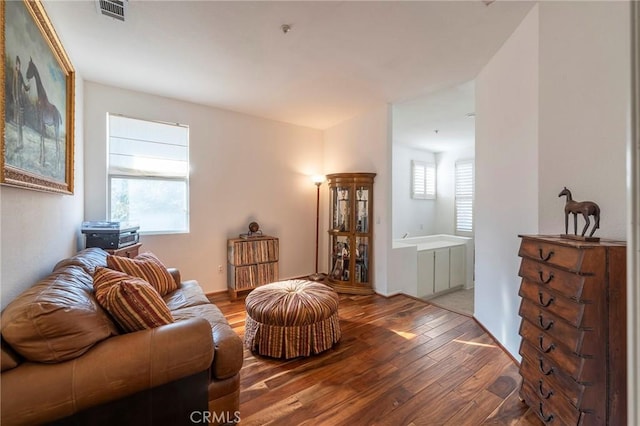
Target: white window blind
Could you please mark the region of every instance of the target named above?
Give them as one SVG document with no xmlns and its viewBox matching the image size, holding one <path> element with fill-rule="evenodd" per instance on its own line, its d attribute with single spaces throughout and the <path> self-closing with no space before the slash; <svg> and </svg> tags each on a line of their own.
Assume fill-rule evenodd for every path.
<svg viewBox="0 0 640 426">
<path fill-rule="evenodd" d="M 434 199 L 436 196 L 436 167 L 434 163 L 428 163 L 423 161 L 413 160 L 412 163 L 412 172 L 411 195 L 413 199 Z"/>
<path fill-rule="evenodd" d="M 456 233 L 469 234 L 473 233 L 473 210 L 474 188 L 474 163 L 470 160 L 456 162 L 455 169 L 455 213 Z"/>
<path fill-rule="evenodd" d="M 183 125 L 142 120 L 109 113 L 108 118 L 108 172 L 110 220 L 130 222 L 137 222 L 140 226 L 140 232 L 156 233 L 188 232 L 188 188 L 189 166 L 189 128 Z"/>
</svg>

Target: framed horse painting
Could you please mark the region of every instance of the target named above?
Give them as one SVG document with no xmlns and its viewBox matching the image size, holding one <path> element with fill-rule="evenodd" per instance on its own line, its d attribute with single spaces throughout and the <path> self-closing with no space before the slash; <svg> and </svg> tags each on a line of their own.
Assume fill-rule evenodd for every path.
<svg viewBox="0 0 640 426">
<path fill-rule="evenodd" d="M 74 94 L 75 72 L 42 5 L 39 0 L 0 1 L 2 59 L 3 63 L 0 73 L 0 77 L 4 85 L 0 125 L 2 137 L 0 165 L 0 183 L 24 188 L 69 194 L 73 194 L 74 114 Z"/>
</svg>

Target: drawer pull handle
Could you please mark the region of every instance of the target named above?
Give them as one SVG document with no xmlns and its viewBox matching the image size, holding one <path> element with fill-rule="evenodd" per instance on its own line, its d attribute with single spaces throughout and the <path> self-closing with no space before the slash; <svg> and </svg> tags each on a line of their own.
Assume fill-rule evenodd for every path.
<svg viewBox="0 0 640 426">
<path fill-rule="evenodd" d="M 538 321 L 541 328 L 546 331 L 550 329 L 551 329 L 554 324 L 554 322 L 555 321 L 551 320 L 545 325 L 544 323 L 544 319 L 542 315 L 538 315 Z"/>
<path fill-rule="evenodd" d="M 545 423 L 549 423 L 553 421 L 554 417 L 554 415 L 553 414 L 545 415 L 543 411 L 543 404 L 541 401 L 539 404 L 539 414 L 542 419 Z"/>
<path fill-rule="evenodd" d="M 550 306 L 553 301 L 554 301 L 554 297 L 551 296 L 546 303 L 545 301 L 544 303 L 543 296 L 544 296 L 542 292 L 539 292 L 539 302 L 541 306 L 546 308 L 546 307 Z"/>
<path fill-rule="evenodd" d="M 546 348 L 544 348 L 543 343 L 543 337 L 541 334 L 539 337 L 539 346 L 543 353 L 548 353 L 555 349 L 555 345 L 556 344 L 552 343 Z"/>
<path fill-rule="evenodd" d="M 543 381 L 541 380 L 539 380 L 539 392 L 540 396 L 544 399 L 548 399 L 554 394 L 552 390 L 551 389 L 547 392 L 545 393 L 543 389 Z"/>
<path fill-rule="evenodd" d="M 546 280 L 543 278 L 543 274 L 542 270 L 538 270 L 540 282 L 543 284 L 547 284 L 554 278 L 554 274 L 553 273 L 549 273 L 549 275 L 547 279 Z"/>
<path fill-rule="evenodd" d="M 552 367 L 545 371 L 544 366 L 544 362 L 543 358 L 540 357 L 539 360 L 539 369 L 541 373 L 547 376 L 553 374 L 554 370 L 554 368 Z"/>
<path fill-rule="evenodd" d="M 555 252 L 551 251 L 546 255 L 547 256 L 543 255 L 543 249 L 541 248 L 539 248 L 539 256 L 542 261 L 546 262 L 555 254 L 553 253 Z"/>
</svg>

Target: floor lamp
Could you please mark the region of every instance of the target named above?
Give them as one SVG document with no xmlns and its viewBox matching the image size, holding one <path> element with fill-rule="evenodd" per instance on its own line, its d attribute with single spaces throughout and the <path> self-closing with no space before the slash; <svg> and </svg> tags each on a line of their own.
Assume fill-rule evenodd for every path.
<svg viewBox="0 0 640 426">
<path fill-rule="evenodd" d="M 316 207 L 316 224 L 315 257 L 315 273 L 311 275 L 307 278 L 313 281 L 323 281 L 326 275 L 322 273 L 318 273 L 319 237 L 319 213 L 320 191 L 320 187 L 325 180 L 325 176 L 313 176 L 312 179 L 317 188 Z"/>
</svg>

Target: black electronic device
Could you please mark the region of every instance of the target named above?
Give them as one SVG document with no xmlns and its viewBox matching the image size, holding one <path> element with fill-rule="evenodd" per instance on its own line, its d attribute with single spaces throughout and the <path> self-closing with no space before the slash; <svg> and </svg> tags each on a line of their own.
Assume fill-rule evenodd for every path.
<svg viewBox="0 0 640 426">
<path fill-rule="evenodd" d="M 138 243 L 139 239 L 139 233 L 138 235 L 139 226 L 136 224 L 125 222 L 91 221 L 82 223 L 81 232 L 86 236 L 86 247 L 96 247 L 106 249 L 118 249 Z"/>
</svg>

